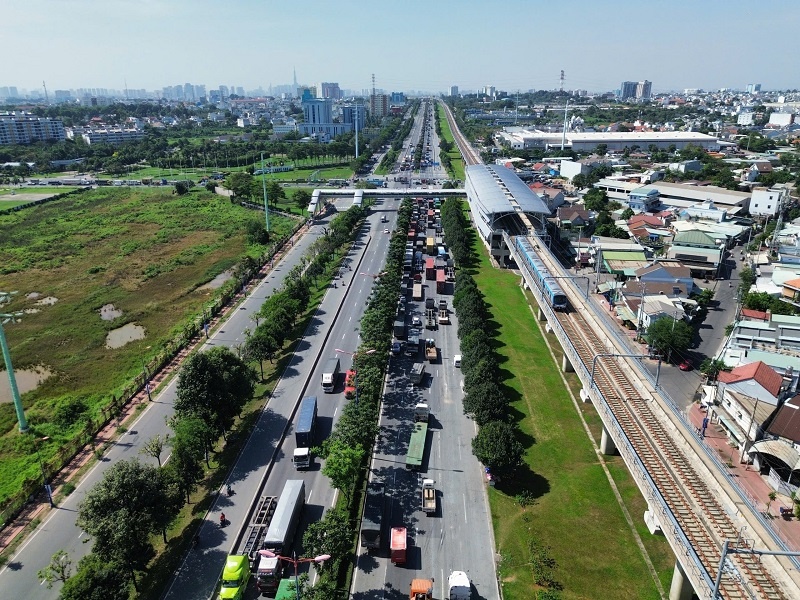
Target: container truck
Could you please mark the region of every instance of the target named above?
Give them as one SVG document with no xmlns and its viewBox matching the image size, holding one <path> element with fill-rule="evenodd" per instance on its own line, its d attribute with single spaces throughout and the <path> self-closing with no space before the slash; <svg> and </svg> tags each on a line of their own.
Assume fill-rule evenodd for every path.
<svg viewBox="0 0 800 600">
<path fill-rule="evenodd" d="M 395 320 L 393 330 L 394 337 L 398 339 L 406 339 L 406 326 L 404 318 L 399 318 Z"/>
<path fill-rule="evenodd" d="M 322 388 L 327 393 L 332 393 L 335 391 L 336 383 L 339 373 L 340 364 L 338 358 L 329 358 L 326 363 L 322 375 Z"/>
<path fill-rule="evenodd" d="M 381 544 L 381 536 L 385 489 L 384 482 L 375 480 L 368 484 L 367 488 L 360 535 L 360 545 L 369 551 L 379 549 Z"/>
<path fill-rule="evenodd" d="M 445 292 L 446 280 L 446 275 L 444 269 L 436 269 L 436 287 L 437 293 L 441 294 Z"/>
<path fill-rule="evenodd" d="M 427 515 L 431 515 L 436 513 L 436 507 L 437 503 L 436 498 L 436 491 L 433 480 L 429 479 L 424 479 L 422 483 L 421 497 L 422 499 L 422 510 Z"/>
<path fill-rule="evenodd" d="M 414 416 L 414 422 L 428 422 L 430 413 L 430 409 L 428 403 L 418 403 L 415 405 Z"/>
<path fill-rule="evenodd" d="M 398 565 L 405 564 L 406 560 L 407 538 L 407 529 L 404 527 L 392 527 L 391 532 L 390 553 L 391 563 Z"/>
<path fill-rule="evenodd" d="M 310 449 L 313 445 L 315 428 L 317 417 L 317 398 L 314 396 L 303 398 L 298 414 L 295 430 L 295 437 L 296 447 L 294 451 L 293 458 L 294 465 L 296 469 L 308 469 L 311 465 L 311 451 Z"/>
<path fill-rule="evenodd" d="M 229 555 L 226 560 L 221 579 L 221 586 L 218 598 L 220 600 L 243 600 L 251 574 L 249 560 L 246 555 Z"/>
<path fill-rule="evenodd" d="M 406 458 L 406 469 L 419 470 L 422 466 L 426 444 L 428 422 L 416 422 L 414 426 L 409 442 Z"/>
<path fill-rule="evenodd" d="M 296 591 L 294 578 L 286 578 L 281 580 L 276 592 L 274 600 L 296 600 Z"/>
<path fill-rule="evenodd" d="M 449 600 L 471 600 L 471 583 L 465 572 L 461 571 L 453 571 L 448 578 L 448 586 L 449 592 L 448 596 Z"/>
<path fill-rule="evenodd" d="M 420 385 L 424 379 L 425 371 L 425 363 L 415 363 L 412 367 L 410 375 L 410 379 L 412 383 L 416 385 Z"/>
<path fill-rule="evenodd" d="M 413 335 L 408 338 L 406 345 L 406 355 L 410 357 L 416 357 L 419 352 L 419 335 Z"/>
<path fill-rule="evenodd" d="M 426 280 L 434 281 L 436 276 L 435 262 L 433 258 L 425 258 L 425 272 Z"/>
<path fill-rule="evenodd" d="M 433 309 L 426 309 L 426 329 L 437 329 L 437 320 L 436 311 Z"/>
<path fill-rule="evenodd" d="M 412 299 L 416 301 L 421 301 L 423 298 L 423 292 L 421 283 L 415 283 L 413 286 Z"/>
<path fill-rule="evenodd" d="M 305 502 L 304 480 L 287 480 L 281 494 L 267 533 L 261 548 L 268 550 L 275 554 L 286 556 L 290 553 Z M 278 560 L 262 556 L 257 573 L 259 590 L 266 590 L 270 593 L 274 593 L 277 589 L 282 573 Z"/>
</svg>

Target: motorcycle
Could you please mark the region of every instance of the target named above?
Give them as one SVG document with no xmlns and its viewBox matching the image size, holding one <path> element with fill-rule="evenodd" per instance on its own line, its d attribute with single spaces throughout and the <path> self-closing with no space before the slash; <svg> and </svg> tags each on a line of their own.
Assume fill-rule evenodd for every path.
<svg viewBox="0 0 800 600">
<path fill-rule="evenodd" d="M 220 516 L 220 527 L 223 528 L 226 526 L 227 522 L 227 520 L 224 513 L 223 512 Z"/>
</svg>

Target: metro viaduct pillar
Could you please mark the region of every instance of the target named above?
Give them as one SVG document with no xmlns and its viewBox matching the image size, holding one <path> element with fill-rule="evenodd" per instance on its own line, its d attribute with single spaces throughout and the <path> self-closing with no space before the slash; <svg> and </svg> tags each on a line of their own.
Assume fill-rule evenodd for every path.
<svg viewBox="0 0 800 600">
<path fill-rule="evenodd" d="M 669 594 L 669 600 L 691 600 L 693 593 L 693 588 L 682 567 L 679 561 L 676 560 L 674 571 Z"/>
<path fill-rule="evenodd" d="M 605 455 L 614 455 L 617 449 L 607 429 L 603 427 L 601 438 L 600 447 L 601 452 Z"/>
<path fill-rule="evenodd" d="M 574 372 L 574 368 L 573 366 L 565 354 L 562 359 L 562 363 L 561 367 L 563 372 Z"/>
</svg>

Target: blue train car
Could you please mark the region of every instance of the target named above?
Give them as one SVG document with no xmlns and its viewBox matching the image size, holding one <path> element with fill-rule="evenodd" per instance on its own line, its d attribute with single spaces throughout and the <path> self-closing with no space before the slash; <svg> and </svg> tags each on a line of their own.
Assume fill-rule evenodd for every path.
<svg viewBox="0 0 800 600">
<path fill-rule="evenodd" d="M 522 237 L 516 237 L 516 244 L 520 258 L 527 264 L 525 265 L 534 277 L 543 294 L 546 298 L 551 307 L 555 310 L 566 310 L 568 306 L 567 298 L 557 279 L 552 276 L 544 263 L 538 256 L 536 252 L 528 240 Z"/>
</svg>

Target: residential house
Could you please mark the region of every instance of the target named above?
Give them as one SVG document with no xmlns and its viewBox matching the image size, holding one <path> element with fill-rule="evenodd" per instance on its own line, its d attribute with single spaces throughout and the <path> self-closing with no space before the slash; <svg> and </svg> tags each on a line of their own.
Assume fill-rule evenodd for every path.
<svg viewBox="0 0 800 600">
<path fill-rule="evenodd" d="M 688 267 L 693 276 L 707 278 L 716 276 L 724 255 L 724 245 L 718 245 L 712 237 L 702 231 L 687 231 L 675 235 L 672 245 L 668 250 L 667 258 L 678 260 Z"/>
<path fill-rule="evenodd" d="M 658 209 L 661 204 L 659 190 L 651 186 L 644 186 L 630 192 L 627 202 L 629 207 L 633 210 L 639 212 L 652 212 Z"/>
<path fill-rule="evenodd" d="M 767 427 L 764 439 L 755 443 L 748 452 L 759 470 L 763 472 L 767 468 L 773 471 L 776 478 L 780 481 L 788 484 L 787 489 L 784 493 L 788 495 L 800 485 L 800 396 L 795 396 L 784 403 L 777 412 L 771 422 Z"/>
<path fill-rule="evenodd" d="M 578 207 L 570 205 L 558 207 L 556 213 L 556 223 L 559 228 L 564 229 L 577 229 L 583 227 L 587 227 L 592 221 L 588 210 Z"/>
<path fill-rule="evenodd" d="M 635 274 L 638 281 L 648 286 L 662 283 L 674 286 L 683 286 L 691 293 L 694 287 L 694 282 L 689 268 L 677 263 L 670 263 L 657 262 L 637 270 Z"/>
<path fill-rule="evenodd" d="M 756 181 L 759 176 L 760 175 L 773 172 L 773 165 L 768 161 L 755 161 L 747 168 L 743 170 L 741 177 L 741 181 L 746 181 L 751 182 Z"/>
<path fill-rule="evenodd" d="M 754 216 L 775 216 L 785 198 L 788 198 L 788 190 L 785 188 L 772 188 L 768 189 L 759 187 L 752 190 L 752 197 L 750 203 L 750 213 Z"/>
</svg>

